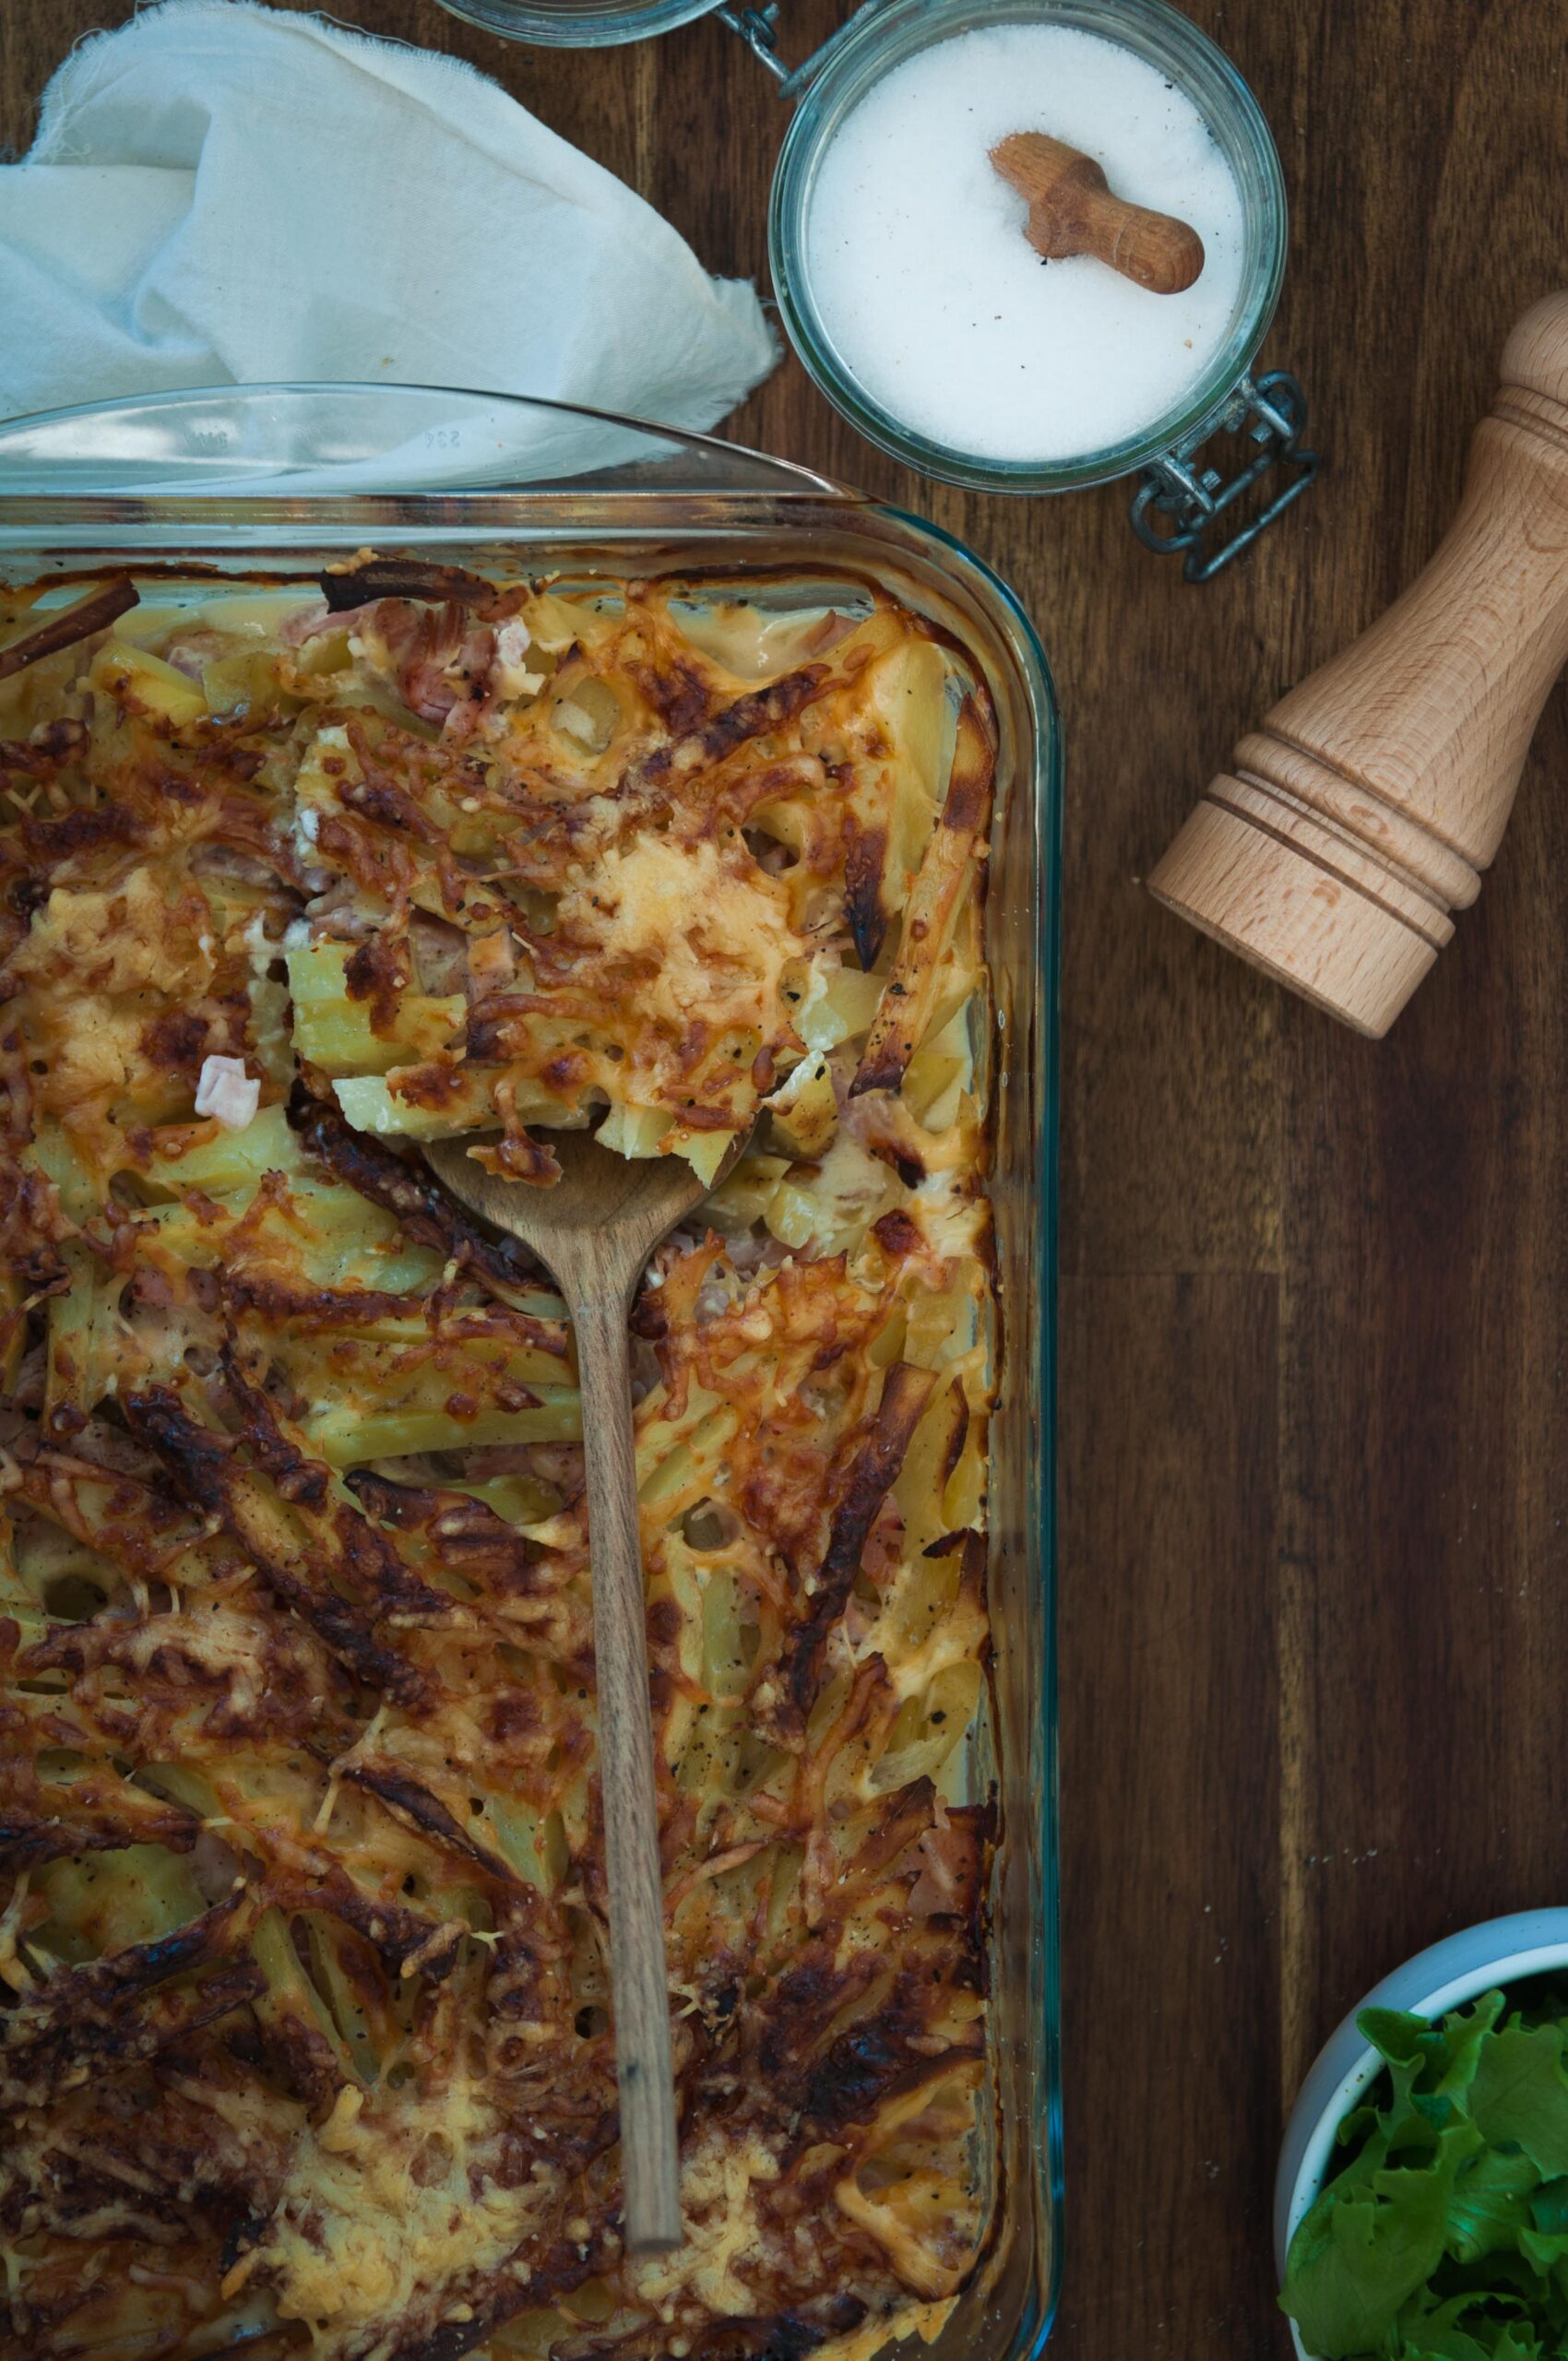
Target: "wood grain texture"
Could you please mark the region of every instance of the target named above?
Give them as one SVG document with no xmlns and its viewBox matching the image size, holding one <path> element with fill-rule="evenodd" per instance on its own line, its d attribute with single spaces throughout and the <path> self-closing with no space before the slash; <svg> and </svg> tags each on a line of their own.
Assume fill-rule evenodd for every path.
<svg viewBox="0 0 1568 2361">
<path fill-rule="evenodd" d="M 550 1272 L 561 1289 L 573 1332 L 580 1390 L 593 1606 L 601 1809 L 603 1813 L 626 2246 L 635 2255 L 666 2251 L 682 2244 L 683 2231 L 656 1779 L 627 1323 L 634 1296 L 652 1251 L 709 1192 L 682 1157 L 627 1162 L 585 1133 L 565 1133 L 551 1143 L 561 1174 L 549 1187 L 508 1180 L 481 1169 L 459 1140 L 432 1142 L 425 1155 L 440 1179 L 463 1205 L 522 1242 Z M 721 1178 L 744 1147 L 737 1140 L 720 1169 Z"/>
<path fill-rule="evenodd" d="M 1360 1042 L 1153 907 L 1139 883 L 1240 734 L 1370 622 L 1423 566 L 1458 501 L 1467 434 L 1487 406 L 1509 323 L 1563 278 L 1568 75 L 1556 0 L 1193 0 L 1190 11 L 1253 83 L 1277 137 L 1292 208 L 1292 255 L 1266 356 L 1302 375 L 1325 476 L 1241 564 L 1200 591 L 1133 543 L 1121 487 L 1056 501 L 1004 502 L 922 484 L 861 444 L 787 362 L 729 430 L 916 508 L 966 539 L 1020 589 L 1046 641 L 1064 708 L 1068 765 L 1063 1050 L 1062 1698 L 1068 2244 L 1057 2361 L 1284 2361 L 1268 2248 L 1268 2184 L 1283 2110 L 1318 2043 L 1383 1970 L 1447 1928 L 1483 1913 L 1566 1897 L 1568 1773 L 1559 1704 L 1568 1680 L 1568 698 L 1550 699 L 1482 897 L 1387 1042 Z M 765 274 L 766 189 L 785 113 L 755 61 L 716 23 L 595 59 L 511 50 L 418 0 L 335 0 L 335 15 L 469 56 L 669 214 L 715 271 Z M 80 32 L 130 13 L 124 0 L 0 0 L 0 138 L 24 143 L 42 80 Z M 797 60 L 848 13 L 848 0 L 786 0 L 780 43 Z"/>
<path fill-rule="evenodd" d="M 649 1699 L 647 1633 L 632 1418 L 628 1312 L 640 1266 L 612 1289 L 603 1258 L 567 1257 L 556 1273 L 566 1289 L 578 1358 L 593 1591 L 600 1785 L 605 1829 L 612 1993 L 627 2248 L 634 2253 L 666 2251 L 683 2243 L 680 2172 L 673 2090 L 668 1971 L 663 1943 L 664 1911 Z"/>
<path fill-rule="evenodd" d="M 1455 934 L 1450 910 L 1469 907 L 1502 838 L 1541 708 L 1568 659 L 1568 289 L 1535 303 L 1507 338 L 1496 399 L 1473 436 L 1463 504 L 1424 571 L 1360 635 L 1283 698 L 1238 745 L 1149 877 L 1158 900 L 1367 1036 L 1383 1037 Z"/>
<path fill-rule="evenodd" d="M 1029 208 L 1026 233 L 1030 245 L 1048 262 L 1088 254 L 1150 291 L 1166 296 L 1192 286 L 1202 272 L 1205 257 L 1202 241 L 1191 225 L 1178 218 L 1135 205 L 1109 190 L 1105 171 L 1098 161 L 1060 140 L 1035 130 L 1011 134 L 990 151 L 994 168 L 1026 200 Z"/>
</svg>

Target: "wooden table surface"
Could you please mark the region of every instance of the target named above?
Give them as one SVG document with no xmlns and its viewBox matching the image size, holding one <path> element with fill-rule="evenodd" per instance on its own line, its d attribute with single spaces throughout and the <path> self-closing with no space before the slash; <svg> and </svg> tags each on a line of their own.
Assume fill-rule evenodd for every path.
<svg viewBox="0 0 1568 2361">
<path fill-rule="evenodd" d="M 1568 698 L 1549 706 L 1509 833 L 1479 906 L 1388 1042 L 1356 1040 L 1153 908 L 1139 883 L 1240 729 L 1377 613 L 1428 555 L 1456 498 L 1465 443 L 1515 314 L 1568 274 L 1568 60 L 1560 0 L 1193 0 L 1258 94 L 1279 143 L 1294 219 L 1284 299 L 1265 355 L 1303 376 L 1324 478 L 1250 558 L 1202 590 L 1134 543 L 1120 486 L 1061 500 L 1004 502 L 925 484 L 865 446 L 788 361 L 729 430 L 928 514 L 1016 584 L 1047 644 L 1064 709 L 1068 765 L 1063 979 L 1060 1632 L 1067 2240 L 1058 2361 L 1283 2355 L 1268 2232 L 1270 2186 L 1283 2115 L 1319 2042 L 1374 1978 L 1410 1952 L 1467 1920 L 1568 1895 Z M 644 193 L 718 273 L 765 276 L 766 188 L 785 117 L 761 68 L 717 22 L 597 56 L 512 48 L 418 0 L 333 0 L 338 18 L 466 55 Z M 82 31 L 129 16 L 128 0 L 0 0 L 0 140 L 24 147 L 43 81 Z M 848 0 L 786 0 L 783 46 L 799 58 L 848 13 Z"/>
</svg>

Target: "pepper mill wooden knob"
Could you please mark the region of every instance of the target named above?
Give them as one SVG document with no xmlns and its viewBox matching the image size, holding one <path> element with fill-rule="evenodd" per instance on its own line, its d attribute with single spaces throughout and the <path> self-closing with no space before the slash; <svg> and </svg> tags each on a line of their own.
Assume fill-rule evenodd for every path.
<svg viewBox="0 0 1568 2361">
<path fill-rule="evenodd" d="M 1284 698 L 1235 749 L 1231 769 L 1217 777 L 1147 882 L 1157 898 L 1330 1013 L 1373 1038 L 1384 1034 L 1454 933 L 1450 910 L 1469 906 L 1500 844 L 1539 711 L 1568 658 L 1568 290 L 1541 301 L 1516 324 L 1504 350 L 1500 391 L 1475 435 L 1459 513 L 1423 574 L 1359 640 Z"/>
<path fill-rule="evenodd" d="M 1147 291 L 1160 294 L 1179 292 L 1194 283 L 1204 267 L 1205 251 L 1197 232 L 1182 219 L 1137 206 L 1111 193 L 1103 168 L 1093 159 L 1048 135 L 1034 132 L 1010 134 L 990 151 L 993 169 L 1023 196 L 1030 208 L 1025 235 L 1046 262 L 1089 255 Z"/>
</svg>

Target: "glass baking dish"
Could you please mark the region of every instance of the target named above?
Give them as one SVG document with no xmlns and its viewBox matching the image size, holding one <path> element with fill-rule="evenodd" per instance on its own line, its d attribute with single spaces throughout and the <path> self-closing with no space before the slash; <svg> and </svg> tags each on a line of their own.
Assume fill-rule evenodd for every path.
<svg viewBox="0 0 1568 2361">
<path fill-rule="evenodd" d="M 993 1192 L 1004 1335 L 994 1446 L 990 1579 L 994 1652 L 991 1713 L 973 1735 L 968 1772 L 974 1794 L 999 1793 L 1001 1816 L 992 1913 L 993 2101 L 980 2166 L 993 2193 L 992 2229 L 982 2257 L 932 2353 L 932 2361 L 1025 2361 L 1045 2343 L 1054 2306 L 1061 2250 L 1061 2145 L 1058 2031 L 1056 1736 L 1053 1582 L 1057 955 L 1061 754 L 1054 694 L 1039 642 L 1011 592 L 967 550 L 930 525 L 738 446 L 543 403 L 427 388 L 293 386 L 179 393 L 0 423 L 0 581 L 58 579 L 63 601 L 77 576 L 128 571 L 167 596 L 172 574 L 220 597 L 224 580 L 310 581 L 324 564 L 365 547 L 468 564 L 490 572 L 714 573 L 876 582 L 958 640 L 993 697 L 1001 737 L 987 936 L 995 990 Z"/>
</svg>

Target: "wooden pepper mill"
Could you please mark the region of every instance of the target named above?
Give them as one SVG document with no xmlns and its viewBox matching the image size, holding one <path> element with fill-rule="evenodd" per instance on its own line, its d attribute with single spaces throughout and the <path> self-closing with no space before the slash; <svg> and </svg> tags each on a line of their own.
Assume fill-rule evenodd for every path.
<svg viewBox="0 0 1568 2361">
<path fill-rule="evenodd" d="M 1568 654 L 1568 290 L 1541 301 L 1516 324 L 1503 352 L 1500 391 L 1474 437 L 1460 511 L 1423 574 L 1359 640 L 1289 694 L 1236 746 L 1231 768 L 1217 777 L 1147 882 L 1156 898 L 1360 1032 L 1376 1038 L 1386 1032 L 1454 932 L 1450 910 L 1471 904 L 1503 833 L 1536 721 Z"/>
</svg>

